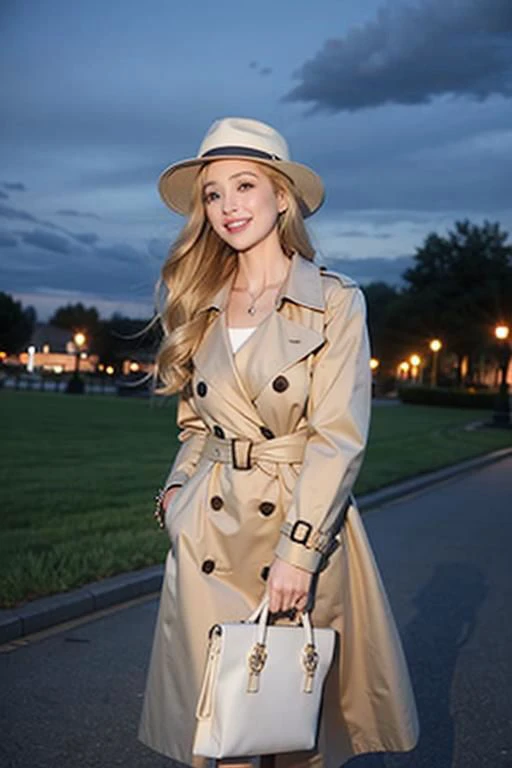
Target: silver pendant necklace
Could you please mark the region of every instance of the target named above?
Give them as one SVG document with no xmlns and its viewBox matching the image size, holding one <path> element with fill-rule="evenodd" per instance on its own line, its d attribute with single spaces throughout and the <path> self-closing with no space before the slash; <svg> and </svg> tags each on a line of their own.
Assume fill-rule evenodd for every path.
<svg viewBox="0 0 512 768">
<path fill-rule="evenodd" d="M 255 296 L 254 296 L 247 287 L 245 290 L 249 294 L 251 301 L 247 310 L 247 311 L 250 316 L 254 316 L 257 310 L 256 303 L 268 289 L 279 287 L 282 284 L 283 280 L 264 286 L 262 290 Z"/>
<path fill-rule="evenodd" d="M 249 288 L 233 288 L 233 290 L 240 292 L 245 292 L 249 294 L 250 299 L 250 303 L 247 309 L 247 313 L 251 316 L 254 316 L 256 314 L 257 310 L 256 304 L 266 291 L 271 289 L 280 287 L 283 283 L 286 278 L 286 274 L 280 281 L 269 284 L 264 285 L 261 291 L 255 295 L 250 292 Z"/>
</svg>

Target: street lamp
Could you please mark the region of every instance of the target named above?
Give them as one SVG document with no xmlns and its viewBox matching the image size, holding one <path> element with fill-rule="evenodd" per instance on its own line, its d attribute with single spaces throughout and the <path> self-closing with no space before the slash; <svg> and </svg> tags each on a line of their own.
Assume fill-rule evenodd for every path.
<svg viewBox="0 0 512 768">
<path fill-rule="evenodd" d="M 442 342 L 438 339 L 434 339 L 430 342 L 429 346 L 432 352 L 431 384 L 432 388 L 437 386 L 438 367 L 438 354 L 442 347 Z"/>
<path fill-rule="evenodd" d="M 420 356 L 416 354 L 412 354 L 409 359 L 412 369 L 411 374 L 414 381 L 418 381 L 419 368 L 422 361 Z"/>
<path fill-rule="evenodd" d="M 81 349 L 86 343 L 86 335 L 80 331 L 74 334 L 73 339 L 75 350 L 75 367 L 71 378 L 68 380 L 65 391 L 70 394 L 83 394 L 85 391 L 85 384 L 79 375 L 79 365 L 81 354 Z"/>
<path fill-rule="evenodd" d="M 493 416 L 493 422 L 495 426 L 506 427 L 510 427 L 510 407 L 507 378 L 509 361 L 511 356 L 510 345 L 508 339 L 510 331 L 509 325 L 501 324 L 496 326 L 494 331 L 496 339 L 498 343 L 499 353 L 500 380 L 498 393 L 495 403 L 495 408 Z"/>
<path fill-rule="evenodd" d="M 80 353 L 81 347 L 85 345 L 86 339 L 85 334 L 81 332 L 76 332 L 73 337 L 73 341 L 75 346 L 75 367 L 74 371 L 78 377 L 79 367 Z"/>
</svg>

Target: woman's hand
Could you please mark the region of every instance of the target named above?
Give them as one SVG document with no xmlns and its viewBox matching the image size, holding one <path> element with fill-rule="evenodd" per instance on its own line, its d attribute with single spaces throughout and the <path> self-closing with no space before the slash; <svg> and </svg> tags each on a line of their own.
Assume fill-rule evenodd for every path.
<svg viewBox="0 0 512 768">
<path fill-rule="evenodd" d="M 159 525 L 159 527 L 163 529 L 165 526 L 165 517 L 169 506 L 174 496 L 181 487 L 182 486 L 176 485 L 166 490 L 160 501 L 157 505 L 154 515 Z"/>
<path fill-rule="evenodd" d="M 269 571 L 268 584 L 269 608 L 272 613 L 294 609 L 303 610 L 306 606 L 312 576 L 310 572 L 290 564 L 276 557 Z"/>
</svg>

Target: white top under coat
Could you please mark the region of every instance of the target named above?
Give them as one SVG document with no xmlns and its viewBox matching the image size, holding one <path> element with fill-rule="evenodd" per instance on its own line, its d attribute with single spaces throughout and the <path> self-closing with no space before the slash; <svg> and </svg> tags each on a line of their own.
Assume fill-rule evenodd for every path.
<svg viewBox="0 0 512 768">
<path fill-rule="evenodd" d="M 228 331 L 233 352 L 235 354 L 245 341 L 249 338 L 256 328 L 257 326 L 252 327 L 228 327 Z"/>
</svg>

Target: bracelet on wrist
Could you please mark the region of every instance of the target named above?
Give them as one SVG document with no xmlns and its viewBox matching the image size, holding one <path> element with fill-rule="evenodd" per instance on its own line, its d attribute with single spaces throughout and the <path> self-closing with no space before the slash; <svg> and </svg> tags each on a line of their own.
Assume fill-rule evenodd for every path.
<svg viewBox="0 0 512 768">
<path fill-rule="evenodd" d="M 163 500 L 167 491 L 173 487 L 179 487 L 179 485 L 175 483 L 171 483 L 173 484 L 163 486 L 158 489 L 154 497 L 155 503 L 155 507 L 153 515 L 157 521 L 158 524 L 161 529 L 165 529 L 165 517 L 166 511 L 163 505 Z"/>
</svg>

